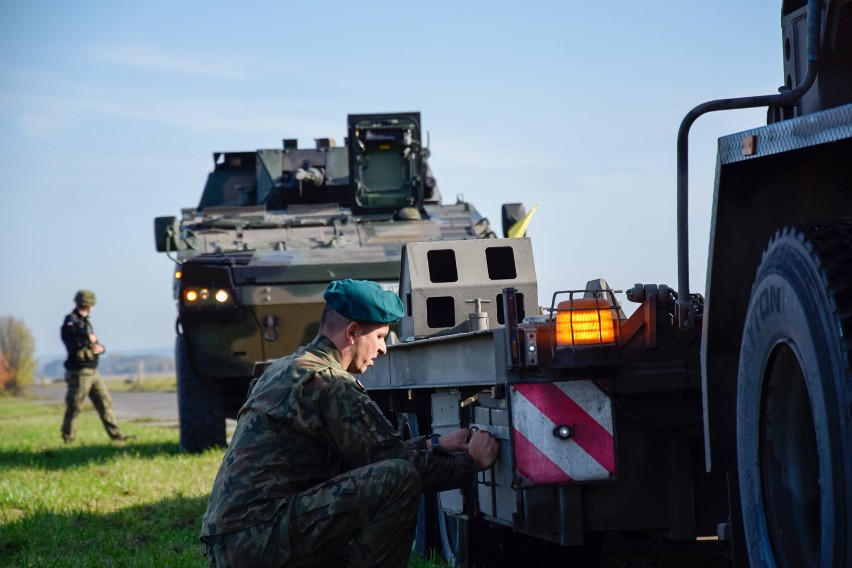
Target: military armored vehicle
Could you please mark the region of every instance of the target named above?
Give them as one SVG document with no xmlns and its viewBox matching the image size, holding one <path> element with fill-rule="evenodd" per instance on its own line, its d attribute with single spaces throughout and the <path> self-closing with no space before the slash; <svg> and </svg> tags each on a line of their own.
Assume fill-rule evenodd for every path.
<svg viewBox="0 0 852 568">
<path fill-rule="evenodd" d="M 315 336 L 323 303 L 322 294 L 330 280 L 343 278 L 372 279 L 393 290 L 398 286 L 401 244 L 405 242 L 489 238 L 496 237 L 488 220 L 460 196 L 455 203 L 442 204 L 440 190 L 428 162 L 429 148 L 423 144 L 420 113 L 349 114 L 346 143 L 339 147 L 332 138 L 316 138 L 314 148 L 299 148 L 296 140 L 284 139 L 282 148 L 240 152 L 218 152 L 197 207 L 184 209 L 180 219 L 170 215 L 154 219 L 156 248 L 176 262 L 173 293 L 177 303 L 176 357 L 181 448 L 191 452 L 226 443 L 226 417 L 234 417 L 245 399 L 255 363 L 285 355 Z M 518 205 L 504 206 L 504 223 L 511 224 L 524 210 Z"/>
</svg>

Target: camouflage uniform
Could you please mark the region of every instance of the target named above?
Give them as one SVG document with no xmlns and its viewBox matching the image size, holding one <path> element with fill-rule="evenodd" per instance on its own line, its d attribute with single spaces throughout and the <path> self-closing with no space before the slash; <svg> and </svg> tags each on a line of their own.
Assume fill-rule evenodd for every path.
<svg viewBox="0 0 852 568">
<path fill-rule="evenodd" d="M 215 480 L 202 526 L 201 539 L 207 544 L 209 566 L 345 566 L 407 566 L 420 492 L 458 488 L 471 480 L 476 467 L 469 454 L 427 450 L 424 436 L 404 442 L 361 386 L 341 365 L 339 353 L 331 341 L 320 335 L 314 341 L 273 364 L 259 380 L 239 414 L 238 425 Z"/>
<path fill-rule="evenodd" d="M 93 329 L 87 317 L 75 310 L 65 317 L 61 330 L 61 337 L 69 355 L 64 364 L 66 369 L 65 378 L 67 384 L 66 401 L 66 410 L 61 430 L 63 439 L 68 443 L 76 438 L 76 421 L 84 401 L 89 395 L 111 440 L 123 440 L 125 437 L 116 422 L 111 399 L 106 387 L 97 371 L 98 355 L 93 353 L 89 340 L 89 334 L 93 333 Z"/>
</svg>

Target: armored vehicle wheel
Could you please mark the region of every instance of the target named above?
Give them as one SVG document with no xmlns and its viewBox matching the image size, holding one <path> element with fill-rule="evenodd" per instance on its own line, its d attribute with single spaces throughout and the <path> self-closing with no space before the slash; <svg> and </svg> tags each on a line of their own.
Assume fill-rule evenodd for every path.
<svg viewBox="0 0 852 568">
<path fill-rule="evenodd" d="M 852 222 L 827 225 L 787 228 L 778 232 L 769 244 L 758 270 L 749 303 L 740 355 L 737 402 L 737 443 L 739 478 L 746 543 L 752 566 L 852 566 L 852 446 L 852 373 L 849 366 L 852 353 Z"/>
<path fill-rule="evenodd" d="M 190 367 L 183 335 L 178 335 L 176 340 L 175 355 L 177 374 L 177 383 L 180 447 L 183 451 L 195 453 L 215 446 L 225 446 L 226 438 L 226 427 L 224 407 L 221 395 L 198 377 Z"/>
</svg>

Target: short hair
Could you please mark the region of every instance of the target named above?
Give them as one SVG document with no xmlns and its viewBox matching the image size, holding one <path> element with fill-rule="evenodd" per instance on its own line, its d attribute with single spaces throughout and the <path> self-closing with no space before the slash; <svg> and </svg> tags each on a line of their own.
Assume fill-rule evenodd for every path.
<svg viewBox="0 0 852 568">
<path fill-rule="evenodd" d="M 390 325 L 386 323 L 365 322 L 354 320 L 341 314 L 333 308 L 326 304 L 321 315 L 319 326 L 320 332 L 327 331 L 335 331 L 344 329 L 351 323 L 355 322 L 366 332 L 368 333 L 377 328 Z"/>
<path fill-rule="evenodd" d="M 320 320 L 320 330 L 327 329 L 343 329 L 350 323 L 354 321 L 344 316 L 326 304 L 323 310 Z"/>
</svg>

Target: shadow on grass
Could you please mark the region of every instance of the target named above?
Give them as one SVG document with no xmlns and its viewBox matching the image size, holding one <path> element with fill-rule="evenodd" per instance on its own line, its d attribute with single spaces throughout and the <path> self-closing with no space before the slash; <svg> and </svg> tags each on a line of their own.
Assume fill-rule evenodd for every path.
<svg viewBox="0 0 852 568">
<path fill-rule="evenodd" d="M 179 495 L 153 503 L 128 507 L 112 513 L 79 512 L 61 513 L 41 511 L 0 526 L 0 564 L 11 566 L 205 566 L 204 549 L 198 537 L 208 497 L 187 498 Z"/>
<path fill-rule="evenodd" d="M 120 445 L 107 442 L 103 444 L 81 445 L 71 445 L 63 447 L 24 451 L 20 450 L 0 450 L 0 476 L 3 470 L 21 467 L 38 468 L 45 470 L 58 470 L 107 461 L 121 455 L 128 455 L 136 457 L 149 458 L 164 456 L 177 455 L 181 453 L 178 442 L 151 442 L 129 441 Z"/>
</svg>

